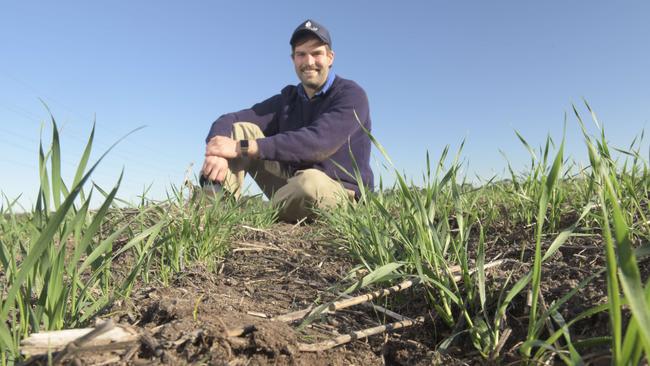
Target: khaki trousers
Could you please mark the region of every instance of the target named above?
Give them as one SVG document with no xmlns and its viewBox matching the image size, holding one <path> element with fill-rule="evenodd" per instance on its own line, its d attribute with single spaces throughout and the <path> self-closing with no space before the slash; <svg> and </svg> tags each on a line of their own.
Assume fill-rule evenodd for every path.
<svg viewBox="0 0 650 366">
<path fill-rule="evenodd" d="M 332 179 L 320 170 L 314 169 L 299 170 L 293 174 L 287 165 L 276 161 L 241 158 L 229 159 L 229 171 L 226 175 L 223 185 L 224 189 L 234 194 L 237 199 L 241 194 L 243 184 L 246 172 L 250 175 L 264 193 L 279 210 L 279 218 L 284 221 L 296 221 L 306 218 L 313 218 L 315 214 L 312 208 L 327 209 L 347 200 L 354 200 L 354 191 L 344 188 L 342 184 Z M 265 137 L 263 133 L 256 124 L 245 122 L 238 122 L 233 125 L 231 137 L 235 140 L 252 140 Z"/>
</svg>

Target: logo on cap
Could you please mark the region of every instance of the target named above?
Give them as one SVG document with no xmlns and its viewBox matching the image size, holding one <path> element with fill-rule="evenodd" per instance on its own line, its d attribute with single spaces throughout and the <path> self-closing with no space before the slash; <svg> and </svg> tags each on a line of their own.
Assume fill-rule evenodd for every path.
<svg viewBox="0 0 650 366">
<path fill-rule="evenodd" d="M 318 31 L 318 27 L 313 26 L 311 22 L 312 21 L 307 21 L 304 25 L 304 27 L 312 31 Z"/>
</svg>

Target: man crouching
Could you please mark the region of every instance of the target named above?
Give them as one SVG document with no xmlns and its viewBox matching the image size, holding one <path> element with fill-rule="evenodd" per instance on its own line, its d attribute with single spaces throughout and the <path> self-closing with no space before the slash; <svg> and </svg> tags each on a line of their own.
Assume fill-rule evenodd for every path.
<svg viewBox="0 0 650 366">
<path fill-rule="evenodd" d="M 223 115 L 213 123 L 206 139 L 207 146 L 202 171 L 203 181 L 219 184 L 236 197 L 240 196 L 245 174 L 249 173 L 263 192 L 279 209 L 280 220 L 291 221 L 314 217 L 313 208 L 328 209 L 345 200 L 353 200 L 359 197 L 360 191 L 356 180 L 339 167 L 353 173 L 355 169 L 355 160 L 361 175 L 363 184 L 370 190 L 373 186 L 373 173 L 369 164 L 371 145 L 370 139 L 359 123 L 370 132 L 371 124 L 367 95 L 364 90 L 353 81 L 336 76 L 331 70 L 334 59 L 330 35 L 326 28 L 314 21 L 308 20 L 299 25 L 291 36 L 292 59 L 300 84 L 286 86 L 281 92 L 247 109 Z"/>
</svg>

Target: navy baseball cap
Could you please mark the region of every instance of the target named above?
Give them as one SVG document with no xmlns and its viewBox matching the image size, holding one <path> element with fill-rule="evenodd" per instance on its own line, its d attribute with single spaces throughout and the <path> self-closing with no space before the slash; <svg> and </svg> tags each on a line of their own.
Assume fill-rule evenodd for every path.
<svg viewBox="0 0 650 366">
<path fill-rule="evenodd" d="M 329 32 L 325 27 L 315 21 L 308 19 L 300 24 L 294 31 L 291 37 L 290 42 L 291 46 L 295 48 L 295 43 L 299 37 L 305 34 L 312 34 L 318 37 L 322 41 L 326 44 L 332 47 L 332 44 Z"/>
</svg>

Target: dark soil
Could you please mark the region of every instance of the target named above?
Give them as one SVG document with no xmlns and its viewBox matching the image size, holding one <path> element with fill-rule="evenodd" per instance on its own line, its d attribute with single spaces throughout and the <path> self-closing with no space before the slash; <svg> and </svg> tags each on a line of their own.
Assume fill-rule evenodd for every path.
<svg viewBox="0 0 650 366">
<path fill-rule="evenodd" d="M 414 288 L 392 296 L 389 303 L 378 301 L 377 305 L 385 306 L 406 317 L 425 316 L 423 324 L 388 333 L 383 333 L 317 353 L 301 352 L 298 345 L 326 341 L 339 335 L 395 321 L 366 307 L 356 306 L 316 319 L 308 325 L 270 321 L 270 317 L 285 314 L 334 299 L 334 290 L 354 266 L 354 262 L 329 238 L 321 236 L 318 224 L 295 226 L 277 223 L 271 230 L 253 230 L 232 244 L 233 250 L 215 270 L 197 266 L 188 268 L 168 286 L 153 284 L 136 288 L 129 299 L 115 304 L 107 314 L 119 323 L 134 327 L 144 336 L 137 346 L 111 354 L 97 354 L 72 361 L 84 364 L 112 363 L 133 365 L 156 364 L 177 365 L 192 364 L 223 365 L 358 365 L 515 364 L 522 361 L 518 349 L 525 337 L 528 321 L 525 291 L 515 298 L 506 315 L 503 329 L 512 331 L 498 354 L 488 363 L 472 346 L 468 335 L 461 335 L 442 353 L 437 346 L 454 332 L 437 318 L 421 289 Z M 597 236 L 570 239 L 543 267 L 543 300 L 547 306 L 575 287 L 578 283 L 604 266 L 603 248 Z M 534 247 L 531 229 L 514 232 L 501 231 L 488 242 L 486 261 L 503 257 L 511 260 L 489 271 L 488 284 L 493 304 L 502 287 L 510 285 L 530 270 Z M 579 291 L 559 312 L 569 321 L 582 311 L 607 300 L 605 278 L 601 275 Z M 602 313 L 578 323 L 571 328 L 573 341 L 608 333 L 608 317 Z M 607 345 L 599 348 L 581 351 L 587 362 L 594 364 L 609 363 Z M 227 330 L 248 326 L 246 334 L 228 337 Z M 647 277 L 647 263 L 642 262 L 644 276 Z M 549 245 L 553 238 L 545 238 L 545 245 Z"/>
</svg>

